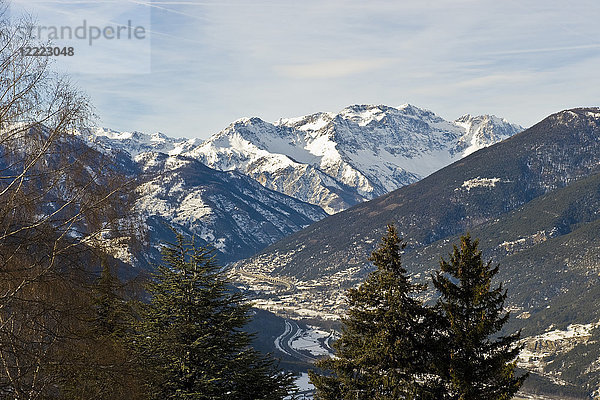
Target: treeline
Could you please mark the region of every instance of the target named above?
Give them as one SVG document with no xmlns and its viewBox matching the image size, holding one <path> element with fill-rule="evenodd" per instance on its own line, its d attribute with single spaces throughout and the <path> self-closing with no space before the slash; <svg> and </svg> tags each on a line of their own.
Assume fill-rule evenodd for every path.
<svg viewBox="0 0 600 400">
<path fill-rule="evenodd" d="M 492 281 L 499 268 L 483 261 L 477 240 L 472 240 L 469 235 L 463 236 L 448 260 L 441 259 L 440 269 L 431 277 L 439 299 L 430 307 L 417 298 L 427 287 L 422 284 L 412 283 L 401 263 L 401 252 L 405 245 L 393 225 L 388 225 L 387 233 L 370 259 L 377 268 L 358 288 L 350 289 L 347 294 L 349 309 L 343 321 L 342 337 L 334 343 L 335 356 L 321 360 L 316 364 L 322 371 L 309 373 L 317 389 L 318 400 L 363 399 L 500 400 L 513 398 L 528 375 L 516 376 L 516 358 L 521 348 L 518 344 L 519 332 L 503 336 L 498 334 L 510 315 L 503 310 L 506 292 L 501 285 L 493 288 Z"/>
</svg>

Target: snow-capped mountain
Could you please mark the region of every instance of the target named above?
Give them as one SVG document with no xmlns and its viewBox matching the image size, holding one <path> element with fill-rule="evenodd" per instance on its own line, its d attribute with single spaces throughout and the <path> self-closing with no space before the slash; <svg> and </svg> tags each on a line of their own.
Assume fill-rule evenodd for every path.
<svg viewBox="0 0 600 400">
<path fill-rule="evenodd" d="M 318 113 L 302 117 L 283 119 L 271 124 L 258 118 L 246 118 L 238 120 L 225 129 L 186 153 L 213 168 L 221 170 L 236 170 L 251 177 L 267 187 L 321 207 L 331 214 L 345 209 L 357 203 L 377 197 L 405 185 L 415 182 L 466 155 L 520 132 L 524 128 L 494 116 L 464 116 L 453 122 L 447 121 L 429 111 L 410 105 L 395 107 L 367 105 L 352 105 L 337 113 Z"/>
<path fill-rule="evenodd" d="M 150 152 L 161 153 L 172 155 L 180 154 L 190 150 L 197 144 L 197 139 L 181 139 L 171 138 L 161 133 L 147 134 L 139 132 L 121 132 L 105 128 L 96 127 L 82 132 L 77 132 L 88 144 L 102 151 L 120 152 L 125 152 L 133 158 L 142 153 Z"/>
<path fill-rule="evenodd" d="M 194 139 L 175 139 L 160 133 L 119 132 L 101 127 L 78 133 L 91 147 L 120 156 L 124 164 L 133 163 L 150 179 L 140 187 L 140 210 L 156 232 L 163 232 L 163 222 L 176 226 L 218 247 L 224 262 L 243 258 L 325 216 L 334 213 L 416 181 L 473 151 L 501 140 L 519 131 L 521 127 L 492 116 L 465 116 L 454 122 L 446 121 L 433 113 L 410 105 L 398 107 L 355 105 L 336 113 L 321 113 L 269 123 L 257 118 L 240 119 L 202 143 Z"/>
<path fill-rule="evenodd" d="M 219 262 L 225 263 L 247 257 L 280 239 L 328 216 L 321 208 L 266 188 L 254 180 L 236 171 L 220 171 L 208 167 L 196 159 L 185 157 L 186 152 L 194 148 L 194 139 L 173 139 L 159 133 L 150 135 L 138 132 L 118 132 L 106 129 L 97 128 L 75 133 L 88 145 L 116 157 L 117 163 L 127 170 L 128 175 L 137 175 L 141 178 L 138 190 L 140 196 L 137 205 L 140 215 L 149 227 L 151 253 L 139 255 L 137 262 L 128 255 L 126 260 L 141 266 L 158 258 L 158 245 L 173 238 L 168 226 L 173 227 L 186 234 L 195 236 L 203 244 L 209 244 L 217 249 Z"/>
</svg>

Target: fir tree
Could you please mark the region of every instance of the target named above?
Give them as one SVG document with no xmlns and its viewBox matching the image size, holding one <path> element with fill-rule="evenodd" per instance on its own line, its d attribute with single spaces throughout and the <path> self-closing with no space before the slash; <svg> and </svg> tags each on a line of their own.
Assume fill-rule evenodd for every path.
<svg viewBox="0 0 600 400">
<path fill-rule="evenodd" d="M 143 373 L 139 367 L 139 361 L 131 347 L 128 339 L 131 334 L 131 327 L 133 319 L 133 310 L 125 297 L 123 284 L 112 270 L 107 255 L 103 254 L 101 263 L 102 267 L 100 275 L 90 289 L 86 317 L 82 319 L 78 334 L 68 351 L 74 355 L 69 358 L 77 362 L 61 365 L 64 381 L 59 398 L 74 399 L 145 399 L 142 377 Z"/>
<path fill-rule="evenodd" d="M 293 376 L 281 373 L 275 366 L 273 359 L 258 352 L 251 347 L 252 336 L 241 329 L 249 320 L 249 305 L 241 294 L 230 292 L 223 272 L 215 263 L 211 251 L 187 242 L 177 233 L 177 242 L 163 248 L 163 265 L 159 265 L 147 289 L 151 297 L 149 303 L 142 306 L 136 342 L 149 370 L 155 371 L 155 376 L 147 385 L 154 399 L 221 399 L 242 400 L 281 399 L 286 396 L 293 386 Z"/>
<path fill-rule="evenodd" d="M 353 400 L 435 398 L 435 390 L 430 388 L 428 369 L 429 360 L 425 345 L 429 336 L 429 313 L 414 296 L 424 290 L 424 286 L 412 284 L 401 264 L 401 251 L 405 246 L 393 225 L 388 225 L 387 232 L 377 250 L 372 253 L 370 259 L 377 268 L 358 288 L 349 290 L 347 294 L 349 310 L 343 321 L 342 337 L 334 343 L 335 357 L 318 361 L 317 366 L 325 371 L 324 376 L 311 371 L 311 379 L 317 390 L 317 398 L 321 400 L 346 399 Z"/>
<path fill-rule="evenodd" d="M 499 332 L 508 319 L 510 314 L 503 311 L 506 294 L 502 284 L 492 289 L 492 278 L 498 273 L 498 266 L 492 267 L 491 262 L 484 263 L 478 247 L 478 240 L 473 240 L 468 235 L 461 237 L 460 248 L 455 246 L 449 262 L 442 259 L 440 263 L 441 271 L 433 275 L 433 282 L 440 295 L 437 305 L 440 315 L 443 346 L 436 347 L 443 350 L 437 357 L 438 369 L 445 383 L 444 399 L 471 400 L 499 400 L 510 399 L 520 388 L 527 376 L 515 377 L 516 359 L 520 349 L 517 345 L 520 336 L 519 332 L 504 336 L 498 336 Z"/>
<path fill-rule="evenodd" d="M 102 268 L 93 291 L 93 308 L 95 312 L 95 327 L 97 336 L 111 336 L 119 339 L 123 338 L 130 324 L 132 313 L 126 299 L 121 293 L 124 286 L 117 276 L 112 270 L 108 261 L 108 256 L 104 255 L 101 262 Z"/>
</svg>

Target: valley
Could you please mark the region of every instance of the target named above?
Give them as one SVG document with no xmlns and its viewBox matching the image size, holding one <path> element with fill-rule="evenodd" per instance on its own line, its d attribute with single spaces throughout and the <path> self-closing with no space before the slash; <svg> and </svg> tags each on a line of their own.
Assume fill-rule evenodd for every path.
<svg viewBox="0 0 600 400">
<path fill-rule="evenodd" d="M 465 230 L 480 239 L 484 255 L 501 265 L 500 276 L 509 291 L 507 307 L 513 315 L 506 329 L 523 329 L 523 349 L 518 366 L 532 370 L 540 380 L 533 380 L 527 392 L 539 396 L 563 389 L 573 398 L 600 388 L 595 379 L 597 358 L 575 356 L 596 346 L 598 312 L 595 308 L 600 262 L 598 234 L 600 202 L 599 116 L 597 109 L 576 109 L 554 114 L 525 132 L 495 117 L 464 117 L 454 122 L 444 121 L 432 113 L 415 107 L 350 106 L 338 114 L 324 113 L 270 123 L 254 118 L 239 120 L 204 143 L 169 138 L 163 135 L 127 134 L 104 130 L 83 134 L 85 140 L 106 153 L 120 154 L 149 178 L 140 187 L 140 208 L 149 225 L 150 239 L 154 244 L 169 237 L 165 223 L 215 246 L 219 260 L 228 264 L 228 276 L 256 307 L 280 317 L 261 346 L 282 356 L 295 369 L 302 371 L 318 357 L 330 353 L 331 327 L 338 327 L 345 310 L 345 290 L 362 283 L 373 267 L 365 260 L 378 243 L 386 223 L 395 222 L 408 243 L 402 260 L 414 282 L 426 283 L 438 266 L 439 257 L 447 254 Z M 146 266 L 158 257 L 157 249 L 141 258 L 131 253 L 134 265 Z M 381 164 L 391 171 L 404 171 L 405 181 L 380 169 Z M 424 292 L 422 301 L 433 301 L 435 294 L 431 290 Z M 374 134 L 379 147 L 371 145 Z"/>
</svg>

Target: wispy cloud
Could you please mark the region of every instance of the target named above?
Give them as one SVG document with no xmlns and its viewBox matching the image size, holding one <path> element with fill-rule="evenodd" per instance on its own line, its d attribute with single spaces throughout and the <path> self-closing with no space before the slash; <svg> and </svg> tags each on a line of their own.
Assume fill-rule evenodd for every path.
<svg viewBox="0 0 600 400">
<path fill-rule="evenodd" d="M 237 117 L 257 115 L 269 120 L 321 110 L 336 111 L 351 103 L 416 104 L 430 109 L 450 119 L 464 113 L 495 113 L 526 126 L 562 107 L 590 103 L 600 98 L 600 77 L 595 71 L 600 70 L 600 8 L 595 0 L 573 0 L 567 6 L 560 0 L 535 1 L 531 0 L 440 0 L 425 3 L 387 0 L 305 0 L 301 2 L 290 0 L 202 0 L 127 0 L 129 4 L 145 8 L 151 15 L 152 49 L 152 74 L 136 76 L 102 75 L 78 75 L 79 86 L 87 90 L 95 101 L 103 124 L 118 129 L 160 131 L 174 135 L 204 137 L 221 129 Z M 117 65 L 127 56 L 109 60 Z M 105 6 L 103 13 L 111 18 L 110 9 Z M 81 2 L 72 1 L 74 9 Z"/>
<path fill-rule="evenodd" d="M 338 60 L 325 61 L 305 64 L 287 65 L 280 65 L 274 66 L 274 70 L 280 74 L 287 77 L 300 79 L 304 78 L 311 79 L 340 78 L 376 70 L 388 65 L 394 61 L 390 59 L 340 59 Z"/>
<path fill-rule="evenodd" d="M 542 53 L 563 52 L 574 51 L 578 50 L 599 49 L 600 47 L 600 43 L 596 44 L 580 45 L 557 47 L 535 48 L 519 49 L 499 51 L 485 52 L 482 54 L 488 56 L 501 55 L 518 55 L 529 54 Z"/>
</svg>

